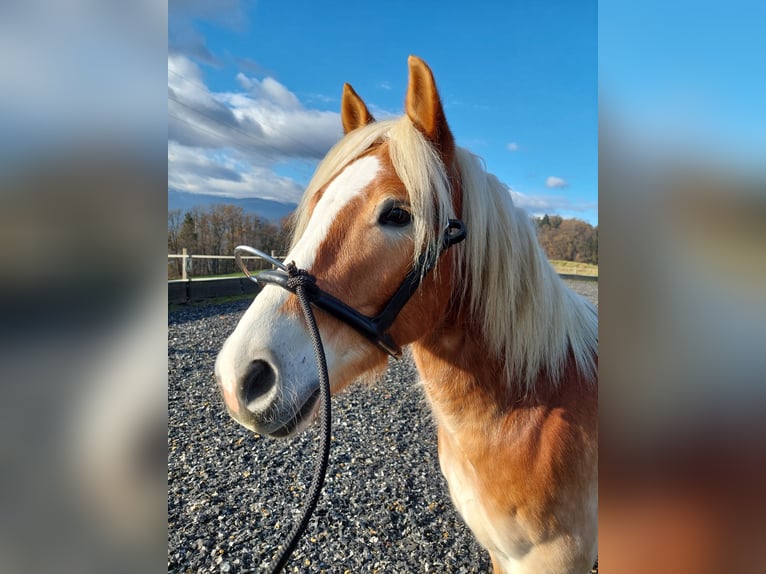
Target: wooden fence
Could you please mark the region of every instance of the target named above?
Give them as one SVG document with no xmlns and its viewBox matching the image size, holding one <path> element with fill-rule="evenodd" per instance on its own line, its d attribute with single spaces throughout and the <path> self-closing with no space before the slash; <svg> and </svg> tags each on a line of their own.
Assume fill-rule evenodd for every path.
<svg viewBox="0 0 766 574">
<path fill-rule="evenodd" d="M 238 273 L 240 270 L 236 265 L 234 256 L 216 255 L 201 255 L 189 254 L 185 247 L 180 254 L 168 254 L 168 280 L 179 279 L 185 281 L 214 275 Z M 219 260 L 232 263 L 221 269 L 217 269 L 212 273 L 207 272 L 203 273 L 199 272 L 195 273 L 194 261 L 202 261 Z M 267 262 L 255 256 L 242 256 L 241 259 L 250 261 L 248 269 L 255 271 L 271 268 L 272 266 Z M 272 249 L 271 254 L 272 258 L 283 260 L 285 256 L 278 256 Z M 177 263 L 175 266 L 171 260 Z"/>
<path fill-rule="evenodd" d="M 240 295 L 256 295 L 260 287 L 242 275 L 236 264 L 234 256 L 214 255 L 196 255 L 188 253 L 184 248 L 181 254 L 168 254 L 168 302 L 174 304 Z M 220 270 L 229 273 L 229 277 L 212 276 L 208 273 L 200 273 L 200 269 L 195 270 L 194 261 L 206 262 L 210 260 L 219 260 L 231 264 Z M 562 278 L 579 280 L 598 281 L 598 276 L 577 274 L 577 268 L 559 268 L 557 271 Z M 242 259 L 248 261 L 248 268 L 252 273 L 262 270 L 272 268 L 271 264 L 255 256 L 243 256 Z M 284 260 L 284 256 L 277 255 L 273 250 L 270 255 L 277 260 Z"/>
</svg>

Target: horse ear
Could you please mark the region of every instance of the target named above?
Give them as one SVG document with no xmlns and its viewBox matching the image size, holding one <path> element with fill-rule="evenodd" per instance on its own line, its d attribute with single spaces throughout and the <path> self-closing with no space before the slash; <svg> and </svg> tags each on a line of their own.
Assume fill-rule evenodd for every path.
<svg viewBox="0 0 766 574">
<path fill-rule="evenodd" d="M 341 105 L 341 117 L 345 135 L 355 129 L 371 123 L 375 121 L 362 100 L 348 83 L 344 83 L 343 93 Z"/>
<path fill-rule="evenodd" d="M 408 59 L 409 73 L 409 80 L 405 104 L 406 113 L 414 124 L 441 152 L 443 156 L 451 155 L 454 150 L 454 139 L 448 127 L 441 102 L 431 70 L 423 60 L 411 54 Z"/>
</svg>

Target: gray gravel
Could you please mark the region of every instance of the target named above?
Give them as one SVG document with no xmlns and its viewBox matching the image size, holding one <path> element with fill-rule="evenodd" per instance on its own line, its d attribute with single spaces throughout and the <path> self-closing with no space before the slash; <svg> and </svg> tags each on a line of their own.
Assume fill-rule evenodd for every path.
<svg viewBox="0 0 766 574">
<path fill-rule="evenodd" d="M 168 432 L 168 572 L 264 572 L 299 514 L 311 479 L 319 440 L 316 427 L 295 438 L 283 440 L 263 438 L 239 426 L 226 414 L 212 375 L 216 354 L 251 302 L 247 300 L 219 305 L 192 307 L 169 313 Z M 316 513 L 287 568 L 289 572 L 385 573 L 443 572 L 466 573 L 490 571 L 489 558 L 453 509 L 438 463 L 435 429 L 411 362 L 407 359 L 392 363 L 382 381 L 372 387 L 357 385 L 333 399 L 333 436 L 328 473 Z M 574 289 L 597 303 L 598 282 L 569 281 Z"/>
</svg>

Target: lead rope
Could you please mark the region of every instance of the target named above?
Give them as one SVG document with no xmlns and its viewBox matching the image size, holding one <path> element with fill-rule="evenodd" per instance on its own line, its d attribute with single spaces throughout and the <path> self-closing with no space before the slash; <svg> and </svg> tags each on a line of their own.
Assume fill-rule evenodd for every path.
<svg viewBox="0 0 766 574">
<path fill-rule="evenodd" d="M 320 396 L 322 404 L 320 446 L 320 456 L 319 463 L 316 467 L 308 495 L 300 519 L 291 532 L 288 543 L 281 551 L 270 570 L 271 574 L 276 574 L 282 571 L 296 547 L 316 507 L 324 481 L 328 463 L 331 438 L 331 409 L 329 380 L 325 355 L 321 339 L 311 307 L 308 294 L 315 286 L 315 278 L 306 271 L 297 268 L 294 262 L 290 262 L 286 266 L 289 278 L 287 282 L 288 287 L 294 290 L 299 302 L 311 337 L 319 373 Z"/>
</svg>

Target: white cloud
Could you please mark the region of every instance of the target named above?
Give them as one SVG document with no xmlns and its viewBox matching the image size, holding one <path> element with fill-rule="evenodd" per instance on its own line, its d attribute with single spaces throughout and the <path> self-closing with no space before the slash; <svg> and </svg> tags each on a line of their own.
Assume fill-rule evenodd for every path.
<svg viewBox="0 0 766 574">
<path fill-rule="evenodd" d="M 322 158 L 343 133 L 339 113 L 306 108 L 297 96 L 281 83 L 269 76 L 261 80 L 239 73 L 236 78 L 243 91 L 227 92 L 212 92 L 206 84 L 198 66 L 181 54 L 169 54 L 168 62 L 168 185 L 178 190 L 234 197 L 260 197 L 282 201 L 298 201 L 302 192 L 302 185 L 292 179 L 277 174 L 274 170 L 275 165 L 297 160 L 314 162 Z"/>
<path fill-rule="evenodd" d="M 518 206 L 532 213 L 549 213 L 558 211 L 562 207 L 568 208 L 565 198 L 551 196 L 529 195 L 512 190 L 510 192 L 514 202 Z"/>
<path fill-rule="evenodd" d="M 303 192 L 302 186 L 290 178 L 278 175 L 268 166 L 255 165 L 246 161 L 239 161 L 232 155 L 228 155 L 214 149 L 193 148 L 170 141 L 168 145 L 168 187 L 180 191 L 236 198 L 258 197 L 283 202 L 298 202 Z"/>
<path fill-rule="evenodd" d="M 393 119 L 401 116 L 402 113 L 401 110 L 397 111 L 393 111 L 386 109 L 380 107 L 370 102 L 366 102 L 368 106 L 370 112 L 376 120 L 382 120 Z"/>
<path fill-rule="evenodd" d="M 340 138 L 342 134 L 340 115 L 334 112 L 305 109 L 294 95 L 277 82 L 264 80 L 256 89 L 261 93 L 261 97 L 255 98 L 250 94 L 230 93 L 217 95 L 220 101 L 230 109 L 242 129 L 231 135 L 245 147 L 255 147 L 260 154 L 285 158 L 302 158 L 321 159 Z M 253 131 L 243 135 L 242 130 Z"/>
<path fill-rule="evenodd" d="M 597 209 L 597 203 L 593 202 L 573 202 L 570 198 L 558 196 L 530 194 L 525 194 L 509 188 L 509 192 L 515 205 L 525 210 L 533 216 L 541 216 L 545 214 L 561 214 L 582 213 Z"/>
<path fill-rule="evenodd" d="M 563 188 L 568 186 L 568 182 L 561 178 L 554 176 L 549 176 L 545 182 L 546 187 L 551 188 Z"/>
<path fill-rule="evenodd" d="M 263 101 L 271 103 L 278 107 L 289 110 L 298 110 L 302 107 L 300 102 L 297 97 L 284 86 L 269 76 L 260 81 L 254 78 L 248 78 L 244 74 L 240 73 L 237 78 L 241 85 L 250 92 L 255 101 Z"/>
<path fill-rule="evenodd" d="M 306 109 L 295 95 L 273 78 L 255 79 L 240 73 L 236 79 L 247 92 L 214 93 L 207 88 L 197 66 L 182 55 L 169 55 L 168 60 L 168 121 L 169 139 L 185 145 L 209 148 L 232 148 L 250 156 L 258 163 L 294 158 L 321 159 L 342 134 L 339 113 Z"/>
<path fill-rule="evenodd" d="M 511 142 L 507 144 L 506 148 L 511 152 L 515 152 L 519 150 L 520 148 L 519 144 L 516 142 Z"/>
</svg>

